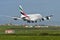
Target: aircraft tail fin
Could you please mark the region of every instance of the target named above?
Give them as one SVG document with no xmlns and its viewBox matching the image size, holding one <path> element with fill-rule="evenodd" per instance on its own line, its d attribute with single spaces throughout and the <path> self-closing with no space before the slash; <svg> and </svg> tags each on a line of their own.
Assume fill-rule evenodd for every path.
<svg viewBox="0 0 60 40">
<path fill-rule="evenodd" d="M 22 6 L 20 5 L 19 4 L 19 9 L 20 13 L 29 19 L 29 17 L 23 10 Z"/>
<path fill-rule="evenodd" d="M 23 11 L 23 9 L 21 5 L 19 5 L 19 11 Z"/>
<path fill-rule="evenodd" d="M 19 10 L 22 15 L 27 16 L 27 15 L 23 10 L 22 6 L 20 4 L 19 6 Z"/>
</svg>

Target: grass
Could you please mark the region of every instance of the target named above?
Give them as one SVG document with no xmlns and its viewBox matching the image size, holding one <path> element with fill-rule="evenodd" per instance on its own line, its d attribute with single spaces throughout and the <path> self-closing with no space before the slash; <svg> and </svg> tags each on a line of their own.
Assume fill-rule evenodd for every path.
<svg viewBox="0 0 60 40">
<path fill-rule="evenodd" d="M 26 28 L 22 26 L 0 26 L 0 40 L 60 40 L 60 27 L 53 27 L 51 26 L 47 28 Z M 8 30 L 6 29 L 11 29 L 15 30 L 15 33 L 13 34 L 5 34 L 5 30 Z"/>
<path fill-rule="evenodd" d="M 7 36 L 9 35 L 2 35 L 4 36 L 0 36 L 0 40 L 60 40 L 60 36 L 21 36 L 11 35 Z"/>
</svg>

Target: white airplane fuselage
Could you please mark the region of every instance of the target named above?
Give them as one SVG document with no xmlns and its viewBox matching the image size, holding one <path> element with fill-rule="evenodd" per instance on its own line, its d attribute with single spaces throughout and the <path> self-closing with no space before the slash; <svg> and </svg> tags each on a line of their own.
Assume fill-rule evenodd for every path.
<svg viewBox="0 0 60 40">
<path fill-rule="evenodd" d="M 27 15 L 29 18 L 25 17 L 27 16 L 21 15 L 21 18 L 25 18 L 27 20 L 35 21 L 42 18 L 42 15 L 40 14 L 31 14 Z"/>
</svg>

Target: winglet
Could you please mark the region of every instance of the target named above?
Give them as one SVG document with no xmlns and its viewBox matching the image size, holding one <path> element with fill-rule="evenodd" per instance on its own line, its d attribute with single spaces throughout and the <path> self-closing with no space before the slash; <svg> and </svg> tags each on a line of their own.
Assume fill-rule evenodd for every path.
<svg viewBox="0 0 60 40">
<path fill-rule="evenodd" d="M 53 17 L 53 15 L 50 15 L 50 17 Z"/>
</svg>

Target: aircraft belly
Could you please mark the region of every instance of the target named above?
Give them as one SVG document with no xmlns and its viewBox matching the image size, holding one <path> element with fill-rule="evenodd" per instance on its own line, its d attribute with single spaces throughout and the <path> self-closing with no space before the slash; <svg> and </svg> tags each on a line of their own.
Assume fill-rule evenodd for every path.
<svg viewBox="0 0 60 40">
<path fill-rule="evenodd" d="M 33 21 L 35 21 L 39 19 L 40 18 L 35 17 L 31 17 L 33 18 L 29 18 Z"/>
</svg>

